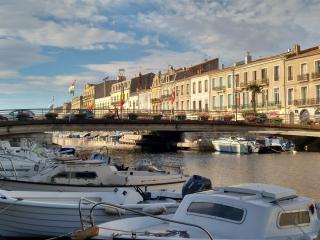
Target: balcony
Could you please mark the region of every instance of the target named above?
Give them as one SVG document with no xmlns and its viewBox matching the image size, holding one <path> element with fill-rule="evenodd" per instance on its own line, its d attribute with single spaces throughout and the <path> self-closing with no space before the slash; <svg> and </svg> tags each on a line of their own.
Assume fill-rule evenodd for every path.
<svg viewBox="0 0 320 240">
<path fill-rule="evenodd" d="M 301 74 L 297 76 L 297 80 L 300 81 L 309 81 L 309 74 Z"/>
<path fill-rule="evenodd" d="M 320 105 L 320 98 L 307 98 L 303 99 L 297 99 L 293 101 L 295 107 L 296 106 L 298 107 L 303 106 L 318 105 Z"/>
<path fill-rule="evenodd" d="M 225 92 L 226 91 L 226 87 L 224 86 L 218 86 L 220 87 L 216 87 L 215 90 L 218 92 L 223 92 L 221 91 Z"/>
<path fill-rule="evenodd" d="M 263 85 L 268 85 L 269 83 L 269 79 L 268 78 L 264 78 L 256 81 L 258 83 L 256 84 Z"/>
<path fill-rule="evenodd" d="M 152 98 L 151 101 L 153 103 L 160 103 L 161 101 L 161 99 L 159 98 Z"/>
<path fill-rule="evenodd" d="M 171 94 L 162 94 L 161 97 L 162 100 L 166 100 L 171 99 Z"/>
<path fill-rule="evenodd" d="M 311 78 L 314 80 L 320 80 L 320 72 L 314 72 L 311 74 Z"/>
</svg>

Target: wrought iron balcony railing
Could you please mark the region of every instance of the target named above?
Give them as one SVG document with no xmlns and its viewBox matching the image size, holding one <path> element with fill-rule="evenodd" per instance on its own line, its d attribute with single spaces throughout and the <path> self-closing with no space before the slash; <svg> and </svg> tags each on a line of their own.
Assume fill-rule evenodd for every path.
<svg viewBox="0 0 320 240">
<path fill-rule="evenodd" d="M 293 101 L 293 102 L 295 106 L 301 106 L 316 105 L 320 105 L 320 97 L 318 98 L 313 98 L 297 99 Z"/>
<path fill-rule="evenodd" d="M 311 74 L 311 78 L 314 80 L 320 80 L 320 72 L 314 72 Z"/>
<path fill-rule="evenodd" d="M 309 74 L 308 73 L 306 74 L 300 74 L 297 76 L 297 80 L 300 81 L 309 81 Z"/>
</svg>

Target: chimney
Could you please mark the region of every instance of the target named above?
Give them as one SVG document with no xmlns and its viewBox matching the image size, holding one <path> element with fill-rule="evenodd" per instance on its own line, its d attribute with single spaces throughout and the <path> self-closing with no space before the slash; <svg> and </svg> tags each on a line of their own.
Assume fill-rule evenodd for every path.
<svg viewBox="0 0 320 240">
<path fill-rule="evenodd" d="M 249 51 L 247 51 L 247 53 L 245 57 L 245 64 L 247 64 L 251 62 L 252 60 L 252 56 L 251 56 Z"/>
<path fill-rule="evenodd" d="M 298 54 L 300 53 L 300 45 L 298 44 L 294 44 L 292 48 L 293 53 Z"/>
</svg>

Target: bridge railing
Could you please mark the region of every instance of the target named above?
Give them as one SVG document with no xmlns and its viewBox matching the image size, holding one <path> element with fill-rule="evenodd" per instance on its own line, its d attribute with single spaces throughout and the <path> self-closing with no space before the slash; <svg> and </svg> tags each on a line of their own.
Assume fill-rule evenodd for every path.
<svg viewBox="0 0 320 240">
<path fill-rule="evenodd" d="M 101 119 L 105 118 L 112 119 L 128 119 L 130 116 L 135 115 L 137 119 L 152 120 L 150 119 L 161 120 L 216 120 L 229 122 L 232 121 L 245 121 L 251 123 L 258 124 L 262 123 L 264 124 L 269 123 L 278 125 L 287 124 L 289 125 L 320 126 L 320 116 L 305 114 L 296 115 L 290 114 L 280 114 L 274 111 L 265 113 L 267 118 L 262 120 L 257 117 L 245 118 L 242 112 L 236 114 L 234 111 L 228 111 L 223 108 L 223 110 L 209 111 L 201 110 L 203 111 L 195 110 L 161 110 L 139 109 L 116 109 L 112 108 L 82 109 L 71 109 L 67 108 L 63 109 L 51 109 L 37 108 L 35 109 L 6 109 L 0 110 L 0 121 L 13 121 L 22 120 L 26 121 L 47 119 L 47 114 L 56 114 L 57 119 L 64 119 L 73 120 L 81 117 L 81 119 Z M 26 118 L 18 118 L 19 114 L 27 116 Z"/>
</svg>

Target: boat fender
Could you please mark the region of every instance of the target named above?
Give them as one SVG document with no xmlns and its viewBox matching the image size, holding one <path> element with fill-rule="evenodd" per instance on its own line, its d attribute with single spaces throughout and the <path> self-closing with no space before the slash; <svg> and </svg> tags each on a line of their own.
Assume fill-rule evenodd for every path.
<svg viewBox="0 0 320 240">
<path fill-rule="evenodd" d="M 109 215 L 118 216 L 125 215 L 126 211 L 124 209 L 120 209 L 113 207 L 106 206 L 105 208 L 104 206 L 105 213 Z"/>
<path fill-rule="evenodd" d="M 73 232 L 71 236 L 71 240 L 83 240 L 91 238 L 97 236 L 99 233 L 99 228 L 95 225 L 93 226 L 88 228 L 84 230 L 77 230 Z"/>
<path fill-rule="evenodd" d="M 165 206 L 161 205 L 159 206 L 152 206 L 144 207 L 142 210 L 142 212 L 154 215 L 159 215 L 167 212 L 167 210 Z"/>
</svg>

